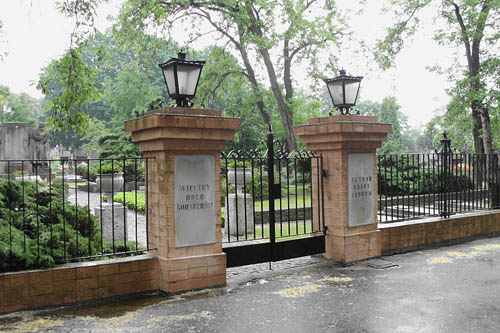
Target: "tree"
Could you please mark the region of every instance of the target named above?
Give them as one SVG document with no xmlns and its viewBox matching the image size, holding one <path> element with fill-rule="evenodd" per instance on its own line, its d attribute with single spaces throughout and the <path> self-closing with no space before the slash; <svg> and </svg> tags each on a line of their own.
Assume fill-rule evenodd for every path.
<svg viewBox="0 0 500 333">
<path fill-rule="evenodd" d="M 344 26 L 332 0 L 285 0 L 276 2 L 242 0 L 244 1 L 218 0 L 199 1 L 187 0 L 157 1 L 151 0 L 127 0 L 121 10 L 117 29 L 124 40 L 130 40 L 140 32 L 149 31 L 156 28 L 170 28 L 179 20 L 188 20 L 191 27 L 199 27 L 196 38 L 213 33 L 236 51 L 242 63 L 254 94 L 257 108 L 261 117 L 266 124 L 270 124 L 271 118 L 266 109 L 263 90 L 264 84 L 259 73 L 260 69 L 264 68 L 284 128 L 286 141 L 289 149 L 296 149 L 296 142 L 293 132 L 294 79 L 293 72 L 294 65 L 300 64 L 305 57 L 313 70 L 320 64 L 318 55 L 321 50 L 332 50 L 336 45 L 338 36 L 343 30 Z M 214 31 L 206 32 L 207 23 Z"/>
<path fill-rule="evenodd" d="M 361 115 L 368 115 L 377 116 L 378 120 L 383 123 L 390 123 L 392 126 L 392 133 L 389 134 L 387 141 L 383 142 L 382 146 L 377 152 L 381 154 L 392 154 L 401 153 L 410 147 L 405 146 L 405 139 L 403 134 L 408 128 L 406 115 L 400 111 L 400 107 L 397 103 L 395 97 L 385 97 L 381 104 L 373 101 L 363 101 L 358 103 L 357 107 L 359 110 Z"/>
<path fill-rule="evenodd" d="M 13 122 L 26 122 L 33 127 L 37 126 L 41 112 L 40 100 L 31 97 L 25 93 L 18 94 L 10 93 L 8 87 L 0 86 L 0 122 L 10 121 Z"/>
<path fill-rule="evenodd" d="M 456 61 L 449 72 L 450 76 L 457 84 L 451 94 L 464 101 L 462 105 L 467 107 L 473 120 L 473 129 L 474 145 L 476 153 L 493 153 L 490 117 L 493 111 L 498 111 L 498 103 L 499 99 L 498 90 L 500 83 L 498 79 L 498 67 L 500 63 L 498 55 L 498 46 L 500 22 L 500 0 L 419 0 L 415 1 L 399 0 L 391 0 L 392 9 L 398 18 L 398 22 L 389 28 L 385 39 L 378 43 L 378 53 L 376 58 L 382 68 L 387 68 L 393 65 L 395 57 L 401 50 L 405 42 L 418 28 L 419 18 L 418 14 L 426 7 L 435 4 L 438 12 L 436 17 L 444 28 L 436 30 L 435 39 L 441 43 L 452 45 L 465 49 L 465 60 L 466 66 L 462 68 L 456 65 L 464 62 Z M 459 68 L 459 74 L 456 73 L 455 68 Z"/>
</svg>

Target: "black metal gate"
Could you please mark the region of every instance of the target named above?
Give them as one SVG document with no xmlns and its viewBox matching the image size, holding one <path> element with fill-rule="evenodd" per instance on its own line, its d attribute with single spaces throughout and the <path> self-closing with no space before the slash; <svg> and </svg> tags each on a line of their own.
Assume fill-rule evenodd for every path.
<svg viewBox="0 0 500 333">
<path fill-rule="evenodd" d="M 227 267 L 232 267 L 265 262 L 277 261 L 325 252 L 324 204 L 322 166 L 322 157 L 306 151 L 288 152 L 280 142 L 275 140 L 270 132 L 267 137 L 267 150 L 235 151 L 221 155 L 221 185 L 223 214 L 222 218 L 224 227 L 223 239 L 224 251 L 227 255 Z"/>
</svg>

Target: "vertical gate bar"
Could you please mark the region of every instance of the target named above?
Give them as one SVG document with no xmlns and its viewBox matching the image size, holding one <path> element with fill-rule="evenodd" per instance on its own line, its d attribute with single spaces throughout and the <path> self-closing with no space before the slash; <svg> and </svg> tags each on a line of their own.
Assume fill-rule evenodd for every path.
<svg viewBox="0 0 500 333">
<path fill-rule="evenodd" d="M 388 188 L 394 188 L 394 184 L 393 183 L 394 179 L 393 174 L 393 160 L 392 155 L 389 155 L 390 161 L 390 181 L 389 179 L 390 187 Z M 391 194 L 391 223 L 394 219 L 394 194 Z"/>
<path fill-rule="evenodd" d="M 477 154 L 473 154 L 473 163 L 475 172 L 473 179 L 472 199 L 472 204 L 473 204 L 472 208 L 474 209 L 478 208 L 476 206 L 476 182 L 480 176 L 480 172 L 479 168 L 477 164 Z"/>
<path fill-rule="evenodd" d="M 290 182 L 289 167 L 289 160 L 287 155 L 285 162 L 286 162 L 286 171 L 287 181 L 286 185 L 287 191 L 287 211 L 288 219 L 287 217 L 288 223 L 288 235 L 292 234 L 291 233 L 290 220 L 290 187 L 289 180 Z M 296 235 L 298 232 L 298 230 L 296 230 Z"/>
<path fill-rule="evenodd" d="M 64 259 L 66 259 L 67 258 L 66 253 L 66 220 L 65 201 L 65 175 L 64 164 L 63 160 L 59 160 L 62 165 L 62 199 L 63 219 L 63 232 L 64 252 Z"/>
<path fill-rule="evenodd" d="M 127 236 L 127 226 L 126 222 L 127 218 L 126 195 L 126 180 L 125 178 L 126 166 L 125 164 L 126 160 L 124 157 L 122 166 L 123 178 L 123 219 L 124 239 L 124 250 L 128 252 L 129 250 L 127 244 L 128 237 Z"/>
<path fill-rule="evenodd" d="M 388 182 L 387 181 L 387 155 L 385 154 L 383 155 L 384 161 L 384 181 Z M 385 216 L 385 220 L 387 223 L 388 219 L 388 213 L 387 211 L 388 197 L 386 193 L 384 200 L 385 204 L 384 206 Z M 381 196 L 383 192 L 379 192 L 378 195 Z"/>
<path fill-rule="evenodd" d="M 320 161 L 321 169 L 320 167 L 321 177 L 321 189 L 320 187 L 321 193 L 321 203 L 322 221 L 322 228 L 323 234 L 326 234 L 325 221 L 325 214 L 324 195 L 324 186 L 323 167 L 323 158 L 320 154 Z"/>
<path fill-rule="evenodd" d="M 103 237 L 103 219 L 102 200 L 103 202 L 102 193 L 102 176 L 101 172 L 102 166 L 102 161 L 103 160 L 99 159 L 99 189 L 100 209 L 100 226 L 101 246 L 101 254 L 104 254 L 104 250 L 103 245 L 104 244 Z"/>
<path fill-rule="evenodd" d="M 466 162 L 467 167 L 466 172 L 467 172 L 469 181 L 472 183 L 471 172 L 471 155 L 467 153 Z M 469 210 L 470 208 L 471 192 L 470 185 L 469 188 L 467 190 L 467 200 L 465 204 L 465 209 Z"/>
<path fill-rule="evenodd" d="M 309 158 L 310 170 L 310 191 L 311 211 L 311 221 L 309 225 L 311 226 L 311 233 L 314 229 L 314 220 L 313 201 L 313 192 L 312 190 L 313 186 L 313 182 L 314 180 L 312 175 L 313 167 L 313 158 L 311 157 Z M 306 213 L 306 209 L 304 209 L 304 214 Z M 305 229 L 304 232 L 305 233 L 307 229 Z"/>
<path fill-rule="evenodd" d="M 399 214 L 399 206 L 400 206 L 399 202 L 400 198 L 399 189 L 401 184 L 399 182 L 399 157 L 398 155 L 394 155 L 396 158 L 396 186 L 398 190 L 397 197 L 397 208 L 396 212 L 397 220 L 399 220 L 400 219 Z"/>
<path fill-rule="evenodd" d="M 113 198 L 114 190 L 114 159 L 111 159 L 111 195 L 110 193 L 111 199 L 111 206 L 112 226 L 112 241 L 113 255 L 116 251 L 115 246 L 115 232 L 114 213 L 114 202 Z"/>
<path fill-rule="evenodd" d="M 282 197 L 281 188 L 282 184 L 281 177 L 281 157 L 277 159 L 277 172 L 278 176 L 279 192 L 279 202 L 280 214 L 279 212 L 280 218 L 280 226 L 279 231 L 280 229 L 279 237 L 282 237 L 283 235 L 283 218 L 282 214 L 283 210 L 282 203 Z M 278 191 L 275 191 L 275 195 L 276 193 Z"/>
<path fill-rule="evenodd" d="M 296 212 L 295 225 L 296 230 L 298 230 L 299 215 L 298 214 L 299 210 L 298 203 L 298 186 L 297 165 L 298 159 L 297 155 L 294 159 L 294 166 L 295 184 L 295 208 Z"/>
<path fill-rule="evenodd" d="M 417 194 L 419 193 L 420 185 L 420 179 L 418 178 L 419 170 L 418 166 L 417 164 L 417 168 L 416 189 L 414 184 L 412 191 L 413 211 L 413 218 L 421 214 L 417 213 L 416 205 L 415 200 L 416 202 L 418 198 L 418 210 L 420 210 L 420 199 L 419 195 L 417 198 Z M 412 178 L 414 181 L 415 177 L 415 154 L 412 154 Z"/>
<path fill-rule="evenodd" d="M 91 219 L 90 214 L 91 216 L 90 207 L 90 161 L 91 160 L 87 159 L 87 194 L 88 192 L 87 199 L 87 210 L 88 216 L 87 214 L 87 219 L 89 230 L 88 248 L 89 250 L 89 257 L 92 257 L 91 244 L 91 238 L 92 232 Z"/>
<path fill-rule="evenodd" d="M 35 166 L 35 183 L 36 203 L 36 211 L 37 231 L 37 257 L 40 258 L 40 229 L 39 210 L 39 189 L 38 184 L 39 186 L 38 177 L 38 165 L 37 161 L 32 161 L 34 166 Z"/>
<path fill-rule="evenodd" d="M 228 170 L 228 157 L 224 155 L 224 161 L 225 165 L 224 172 L 226 187 L 225 208 L 225 224 L 224 228 L 226 229 L 227 226 L 227 239 L 228 243 L 231 242 L 230 227 L 230 216 L 229 212 L 230 208 L 229 195 L 229 191 Z"/>
<path fill-rule="evenodd" d="M 26 218 L 25 209 L 26 204 L 25 201 L 25 185 L 24 172 L 22 172 L 22 187 L 23 205 L 22 211 L 23 219 L 23 226 L 26 222 Z M 23 235 L 24 249 L 25 254 L 26 252 L 26 233 L 24 229 L 23 231 Z M 21 162 L 22 166 L 22 170 L 24 171 L 24 160 Z"/>
<path fill-rule="evenodd" d="M 48 178 L 49 176 L 49 215 L 52 216 L 53 216 L 52 211 L 52 171 L 51 160 L 49 160 L 48 163 L 49 173 Z M 51 248 L 50 246 L 51 252 L 51 256 L 53 256 L 53 245 L 52 247 L 53 241 L 53 224 L 51 220 L 50 223 L 50 230 Z M 23 169 L 24 171 L 24 166 Z"/>
<path fill-rule="evenodd" d="M 317 178 L 317 192 L 318 198 L 317 196 L 318 204 L 318 231 L 321 231 L 321 201 L 320 192 L 321 188 L 320 184 L 322 175 L 321 174 L 320 156 L 316 157 L 314 157 L 316 162 Z M 311 216 L 313 216 L 312 213 L 313 208 L 313 204 L 311 201 Z M 314 226 L 311 231 L 312 232 L 314 232 Z"/>
<path fill-rule="evenodd" d="M 407 208 L 409 201 L 410 190 L 409 173 L 409 158 L 408 154 L 404 154 L 406 155 L 402 155 L 402 164 L 403 168 L 402 173 L 403 188 L 405 188 L 407 193 L 407 203 L 405 203 L 405 194 L 404 192 L 402 196 L 403 202 L 403 210 L 402 208 L 403 220 L 405 217 L 405 211 Z M 404 168 L 406 168 L 406 180 L 407 184 L 405 187 L 404 174 Z M 407 217 L 408 218 L 409 217 L 409 213 Z M 406 167 L 405 165 L 406 162 Z"/>
<path fill-rule="evenodd" d="M 9 250 L 12 255 L 12 216 L 11 209 L 8 210 L 9 228 Z M 12 185 L 11 182 L 11 176 L 10 161 L 7 161 L 7 171 L 9 187 L 13 186 Z M 23 197 L 23 203 L 24 201 L 24 195 Z"/>
<path fill-rule="evenodd" d="M 261 223 L 261 238 L 265 238 L 264 233 L 264 216 L 263 212 L 264 192 L 263 180 L 264 166 L 264 161 L 262 158 L 259 162 L 260 180 L 260 203 Z M 270 193 L 268 190 L 268 202 L 269 200 Z M 269 175 L 268 177 L 268 186 L 269 184 Z"/>
<path fill-rule="evenodd" d="M 305 174 L 303 166 L 302 169 L 302 201 L 303 219 L 303 227 L 305 231 L 306 229 L 306 220 L 305 215 L 306 217 L 305 206 L 305 199 L 306 195 L 305 184 Z M 305 160 L 306 162 L 305 158 L 302 158 L 301 161 L 304 165 Z"/>
<path fill-rule="evenodd" d="M 237 164 L 238 160 L 239 159 L 235 158 L 234 162 L 234 170 L 235 178 L 234 176 L 235 182 L 234 184 L 235 188 L 235 216 L 236 236 L 236 241 L 240 241 L 239 230 L 239 213 L 238 194 L 238 180 L 236 174 Z"/>
<path fill-rule="evenodd" d="M 254 168 L 254 158 L 252 155 L 251 160 L 251 178 L 252 198 L 252 206 L 253 226 L 253 239 L 256 239 L 256 220 L 255 201 L 255 184 L 254 180 L 255 175 Z"/>
<path fill-rule="evenodd" d="M 74 183 L 75 189 L 74 187 L 75 197 L 75 220 L 78 221 L 78 201 L 77 184 L 77 180 L 75 175 L 74 179 Z M 78 232 L 77 228 L 75 228 L 76 242 L 76 257 L 78 257 L 80 256 L 79 245 L 79 241 Z M 73 164 L 74 172 L 75 174 L 76 172 L 76 168 L 77 164 L 75 159 Z"/>
<path fill-rule="evenodd" d="M 270 249 L 270 261 L 273 261 L 274 257 L 275 231 L 275 221 L 274 186 L 274 146 L 273 142 L 274 140 L 272 130 L 273 129 L 269 128 L 269 132 L 267 137 L 268 159 L 267 163 L 268 167 L 268 180 L 269 202 L 269 228 L 270 242 L 271 244 Z"/>
<path fill-rule="evenodd" d="M 144 186 L 145 192 L 145 199 L 146 213 L 145 211 L 146 219 L 146 242 L 147 250 L 149 250 L 149 220 L 149 162 L 153 160 L 151 158 L 147 158 L 142 162 L 145 163 L 145 188 Z"/>
<path fill-rule="evenodd" d="M 137 199 L 138 201 L 137 195 L 138 197 L 138 167 L 137 163 L 138 159 L 134 157 L 134 161 L 135 187 L 135 195 L 134 199 L 135 211 L 135 236 L 136 248 L 136 252 L 138 252 L 138 204 Z M 147 209 L 147 207 L 144 208 Z"/>
<path fill-rule="evenodd" d="M 381 207 L 382 207 L 381 203 L 381 199 L 380 195 L 378 195 L 377 199 L 378 205 L 377 212 L 378 218 L 379 223 L 382 219 Z M 376 170 L 377 178 L 381 171 L 381 166 L 380 168 L 381 162 L 381 155 L 378 155 L 377 153 L 376 158 L 377 161 L 376 166 Z M 377 193 L 380 194 L 381 192 L 381 184 L 380 179 L 377 179 Z"/>
<path fill-rule="evenodd" d="M 433 177 L 437 177 L 437 184 L 434 181 L 433 184 L 433 189 L 432 193 L 434 194 L 433 197 L 433 214 L 436 214 L 436 191 L 439 187 L 440 180 L 439 175 L 436 175 L 436 164 L 435 166 L 436 161 L 436 157 L 438 157 L 439 156 L 435 153 L 433 153 L 433 163 L 432 167 Z M 438 197 L 439 199 L 439 195 L 438 193 Z M 436 184 L 437 186 L 437 188 L 436 189 Z"/>
<path fill-rule="evenodd" d="M 248 228 L 247 224 L 248 224 L 247 218 L 246 195 L 246 175 L 245 177 L 246 172 L 244 170 L 243 172 L 243 182 L 242 186 L 243 196 L 244 216 L 245 230 L 245 240 L 249 239 L 248 238 Z M 247 169 L 246 168 L 246 161 L 244 157 L 242 157 L 243 166 L 243 170 Z"/>
</svg>

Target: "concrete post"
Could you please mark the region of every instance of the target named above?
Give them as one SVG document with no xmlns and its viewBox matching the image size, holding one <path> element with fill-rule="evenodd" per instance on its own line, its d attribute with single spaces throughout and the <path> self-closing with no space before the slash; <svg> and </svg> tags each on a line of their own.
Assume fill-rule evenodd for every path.
<svg viewBox="0 0 500 333">
<path fill-rule="evenodd" d="M 350 262 L 373 257 L 381 256 L 381 238 L 377 223 L 377 188 L 376 149 L 380 147 L 382 142 L 392 130 L 390 124 L 378 123 L 376 117 L 368 116 L 339 115 L 327 117 L 309 119 L 309 125 L 295 127 L 295 134 L 299 136 L 301 141 L 306 144 L 308 150 L 321 154 L 323 158 L 323 168 L 326 172 L 326 178 L 324 184 L 325 223 L 327 228 L 325 257 L 342 262 Z M 313 209 L 318 209 L 318 202 Z"/>
<path fill-rule="evenodd" d="M 233 140 L 235 131 L 240 127 L 240 119 L 221 117 L 220 110 L 208 110 L 177 108 L 164 108 L 147 114 L 137 119 L 125 122 L 125 130 L 132 133 L 132 141 L 137 142 L 145 157 L 154 158 L 148 161 L 148 185 L 149 214 L 148 235 L 150 248 L 156 249 L 159 261 L 160 289 L 166 292 L 175 292 L 226 284 L 226 257 L 222 249 L 220 183 L 220 153 L 225 147 L 226 141 Z M 213 180 L 202 184 L 189 183 L 190 179 L 199 177 Z M 189 161 L 194 158 L 204 162 L 206 168 Z M 184 219 L 192 213 L 199 217 L 193 220 Z M 191 234 L 186 235 L 186 230 L 192 230 Z"/>
</svg>

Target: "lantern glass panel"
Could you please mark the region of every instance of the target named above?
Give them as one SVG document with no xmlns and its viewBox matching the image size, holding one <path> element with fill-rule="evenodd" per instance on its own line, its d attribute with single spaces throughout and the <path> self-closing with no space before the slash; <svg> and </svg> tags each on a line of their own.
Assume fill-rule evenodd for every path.
<svg viewBox="0 0 500 333">
<path fill-rule="evenodd" d="M 355 104 L 358 91 L 360 83 L 360 81 L 345 81 L 345 104 L 351 105 Z"/>
<path fill-rule="evenodd" d="M 333 101 L 334 105 L 337 105 L 344 104 L 343 97 L 342 85 L 342 81 L 332 81 L 334 82 L 329 82 L 327 85 L 330 95 Z"/>
<path fill-rule="evenodd" d="M 174 68 L 173 64 L 163 69 L 163 74 L 166 82 L 169 95 L 176 94 L 177 94 L 175 83 Z"/>
<path fill-rule="evenodd" d="M 194 96 L 197 85 L 198 79 L 201 71 L 201 67 L 197 67 L 181 65 L 177 65 L 177 70 L 179 90 L 179 95 L 187 95 Z"/>
</svg>

